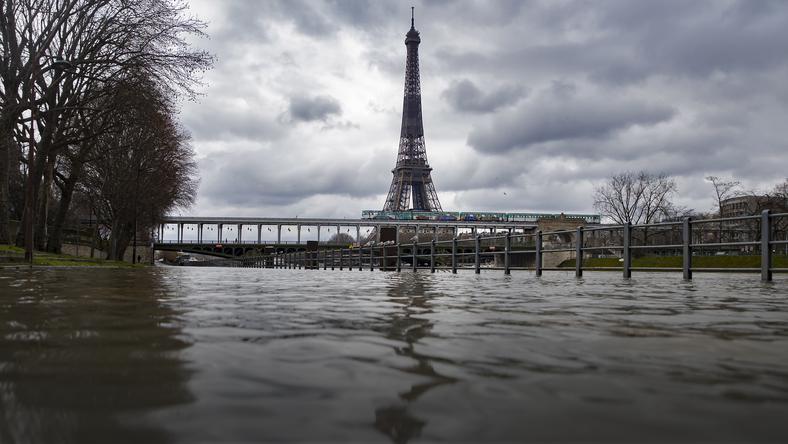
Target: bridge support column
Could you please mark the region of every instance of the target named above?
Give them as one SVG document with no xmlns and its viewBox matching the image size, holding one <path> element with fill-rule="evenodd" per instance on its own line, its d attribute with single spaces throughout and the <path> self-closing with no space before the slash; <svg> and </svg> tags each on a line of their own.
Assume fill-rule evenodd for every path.
<svg viewBox="0 0 788 444">
<path fill-rule="evenodd" d="M 223 225 L 224 224 L 217 224 L 217 241 L 218 243 L 222 243 Z"/>
<path fill-rule="evenodd" d="M 257 226 L 257 243 L 260 244 L 262 243 L 261 239 L 262 231 L 262 226 L 263 225 L 259 224 Z"/>
<path fill-rule="evenodd" d="M 356 225 L 356 244 L 357 242 L 360 246 L 360 225 Z"/>
<path fill-rule="evenodd" d="M 238 243 L 242 243 L 242 231 L 243 226 L 242 224 L 238 224 L 237 227 L 237 241 Z"/>
<path fill-rule="evenodd" d="M 281 230 L 282 226 L 281 225 L 277 225 L 277 244 L 281 244 Z"/>
<path fill-rule="evenodd" d="M 301 225 L 297 225 L 297 244 L 300 244 L 301 242 Z"/>
<path fill-rule="evenodd" d="M 317 225 L 317 240 L 318 244 L 320 243 L 321 225 Z"/>
<path fill-rule="evenodd" d="M 184 224 L 178 224 L 178 242 L 181 243 L 183 242 L 183 236 Z"/>
<path fill-rule="evenodd" d="M 203 237 L 203 224 L 201 223 L 199 224 L 198 225 L 198 243 L 202 243 Z"/>
</svg>

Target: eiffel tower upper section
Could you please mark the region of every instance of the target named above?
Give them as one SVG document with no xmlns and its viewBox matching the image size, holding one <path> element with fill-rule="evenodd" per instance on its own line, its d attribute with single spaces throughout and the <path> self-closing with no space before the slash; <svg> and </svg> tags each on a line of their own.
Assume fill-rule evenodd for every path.
<svg viewBox="0 0 788 444">
<path fill-rule="evenodd" d="M 441 206 L 431 178 L 431 169 L 427 160 L 424 138 L 418 52 L 418 47 L 421 41 L 419 33 L 415 28 L 412 15 L 411 28 L 407 33 L 405 41 L 407 52 L 402 122 L 398 155 L 391 185 L 383 210 L 388 211 L 406 211 L 410 209 L 425 211 L 441 211 Z"/>
</svg>

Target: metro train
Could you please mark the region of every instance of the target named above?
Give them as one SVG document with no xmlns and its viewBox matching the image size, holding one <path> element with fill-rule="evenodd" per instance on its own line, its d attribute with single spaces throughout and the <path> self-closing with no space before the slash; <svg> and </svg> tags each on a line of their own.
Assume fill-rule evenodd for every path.
<svg viewBox="0 0 788 444">
<path fill-rule="evenodd" d="M 551 219 L 583 220 L 590 224 L 599 224 L 602 216 L 594 214 L 537 213 L 515 213 L 480 211 L 442 211 L 438 212 L 430 211 L 398 211 L 362 210 L 362 219 L 389 220 L 426 220 L 449 221 L 482 221 L 505 222 L 537 222 L 538 220 Z"/>
</svg>

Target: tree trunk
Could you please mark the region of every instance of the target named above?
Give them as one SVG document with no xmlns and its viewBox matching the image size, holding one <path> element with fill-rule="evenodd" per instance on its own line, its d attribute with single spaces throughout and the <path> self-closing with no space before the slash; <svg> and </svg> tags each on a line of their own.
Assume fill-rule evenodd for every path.
<svg viewBox="0 0 788 444">
<path fill-rule="evenodd" d="M 11 156 L 15 151 L 13 148 L 14 141 L 12 132 L 13 128 L 13 119 L 5 117 L 0 119 L 0 244 L 11 244 L 12 236 L 10 232 L 10 193 L 9 189 Z"/>
<path fill-rule="evenodd" d="M 40 151 L 36 153 L 34 165 L 28 165 L 28 174 L 33 174 L 32 179 L 32 193 L 28 194 L 26 190 L 25 208 L 30 205 L 32 209 L 31 214 L 36 215 L 38 195 L 42 180 L 42 174 L 45 168 L 46 159 L 48 158 L 48 144 L 42 142 Z M 24 228 L 27 223 L 27 215 L 23 214 L 16 239 L 16 245 L 23 248 L 25 247 L 25 232 Z M 32 202 L 28 202 L 28 197 L 32 197 Z M 25 187 L 29 186 L 26 181 Z M 35 215 L 32 219 L 35 221 Z"/>
<path fill-rule="evenodd" d="M 65 182 L 61 193 L 61 197 L 57 211 L 52 226 L 46 246 L 47 251 L 60 254 L 62 250 L 63 236 L 63 230 L 65 222 L 76 185 L 79 176 L 81 171 L 81 163 L 79 166 L 75 166 L 71 174 Z M 78 225 L 77 231 L 80 232 Z"/>
<path fill-rule="evenodd" d="M 37 214 L 36 219 L 35 234 L 34 236 L 36 249 L 41 251 L 45 250 L 47 243 L 48 232 L 47 228 L 48 224 L 48 212 L 51 194 L 54 170 L 55 156 L 50 155 L 44 168 L 43 177 L 43 181 L 39 190 Z"/>
</svg>

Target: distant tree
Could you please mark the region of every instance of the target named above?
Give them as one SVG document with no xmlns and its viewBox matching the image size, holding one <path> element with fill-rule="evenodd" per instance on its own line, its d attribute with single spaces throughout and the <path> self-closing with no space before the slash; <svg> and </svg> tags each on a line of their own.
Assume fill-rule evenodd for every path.
<svg viewBox="0 0 788 444">
<path fill-rule="evenodd" d="M 342 244 L 352 244 L 356 242 L 355 238 L 349 234 L 340 232 L 331 236 L 329 239 L 329 243 Z"/>
<path fill-rule="evenodd" d="M 133 83 L 133 89 L 120 97 L 126 105 L 118 109 L 113 117 L 121 122 L 118 130 L 104 134 L 96 140 L 101 147 L 100 155 L 84 166 L 84 177 L 81 181 L 82 190 L 94 204 L 94 212 L 104 225 L 104 232 L 109 234 L 107 259 L 122 260 L 126 249 L 137 233 L 148 233 L 159 219 L 172 209 L 186 207 L 193 202 L 197 187 L 196 166 L 189 136 L 174 120 L 175 113 L 153 82 L 138 81 Z"/>
<path fill-rule="evenodd" d="M 715 208 L 719 217 L 725 217 L 723 207 L 723 201 L 741 194 L 741 183 L 738 181 L 730 180 L 726 180 L 717 176 L 707 176 L 705 179 L 712 184 L 714 189 L 715 203 Z"/>
<path fill-rule="evenodd" d="M 717 176 L 707 176 L 705 179 L 712 184 L 714 189 L 715 205 L 715 209 L 717 216 L 721 218 L 727 216 L 724 210 L 723 201 L 742 194 L 741 185 L 739 181 L 730 180 L 726 180 Z M 721 221 L 718 224 L 718 232 L 717 236 L 720 242 L 722 242 L 725 232 L 725 222 Z"/>
<path fill-rule="evenodd" d="M 595 188 L 594 199 L 594 207 L 603 216 L 607 217 L 620 224 L 630 223 L 634 224 L 649 223 L 655 222 L 670 215 L 675 209 L 671 199 L 678 190 L 674 180 L 664 173 L 654 174 L 644 171 L 639 172 L 626 172 L 615 174 L 604 183 Z"/>
</svg>

